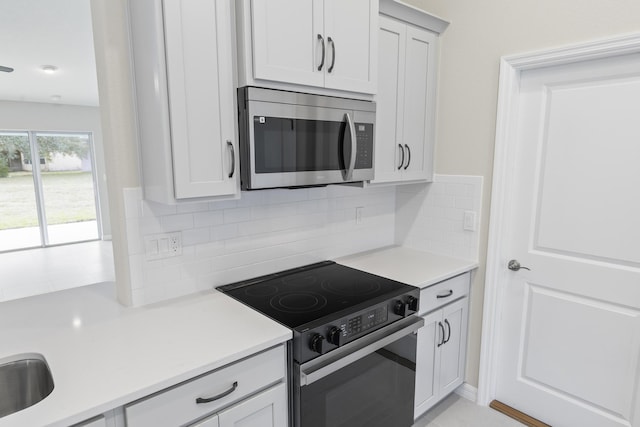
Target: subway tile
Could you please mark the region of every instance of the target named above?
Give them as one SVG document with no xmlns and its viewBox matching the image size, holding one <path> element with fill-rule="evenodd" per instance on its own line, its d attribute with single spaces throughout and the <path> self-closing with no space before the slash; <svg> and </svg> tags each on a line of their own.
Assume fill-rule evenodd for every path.
<svg viewBox="0 0 640 427">
<path fill-rule="evenodd" d="M 202 243 L 207 243 L 210 239 L 210 227 L 199 227 L 201 228 L 196 228 L 182 231 L 182 246 L 191 246 Z"/>
<path fill-rule="evenodd" d="M 161 221 L 163 232 L 171 232 L 185 230 L 190 229 L 194 227 L 194 219 L 193 214 L 178 214 L 174 215 L 169 215 L 161 217 Z"/>
<path fill-rule="evenodd" d="M 199 227 L 211 226 L 220 225 L 224 223 L 224 215 L 222 210 L 218 211 L 197 212 L 193 214 L 194 223 L 194 227 L 198 228 Z"/>
<path fill-rule="evenodd" d="M 171 215 L 176 213 L 177 209 L 175 205 L 170 205 L 157 203 L 150 201 L 142 201 L 142 217 L 161 217 L 167 215 Z"/>
<path fill-rule="evenodd" d="M 179 214 L 184 213 L 188 213 L 201 212 L 209 210 L 209 202 L 196 202 L 194 203 L 182 203 L 177 205 L 177 213 Z"/>
<path fill-rule="evenodd" d="M 474 202 L 473 198 L 469 197 L 456 197 L 455 202 L 455 207 L 461 209 L 470 210 L 474 209 Z"/>
<path fill-rule="evenodd" d="M 237 208 L 225 209 L 223 213 L 224 217 L 224 223 L 227 224 L 247 221 L 251 219 L 251 208 L 247 207 Z"/>
<path fill-rule="evenodd" d="M 211 227 L 210 232 L 210 237 L 212 241 L 219 241 L 233 238 L 238 236 L 238 224 L 228 224 L 217 226 Z"/>
</svg>

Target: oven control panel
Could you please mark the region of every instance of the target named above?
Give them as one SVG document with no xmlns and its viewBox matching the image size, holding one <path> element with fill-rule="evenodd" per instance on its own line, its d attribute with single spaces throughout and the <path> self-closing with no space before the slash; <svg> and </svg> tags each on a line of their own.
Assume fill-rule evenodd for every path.
<svg viewBox="0 0 640 427">
<path fill-rule="evenodd" d="M 371 332 L 417 312 L 418 308 L 419 289 L 415 292 L 400 296 L 381 304 L 354 313 L 350 315 L 311 329 L 301 331 L 297 338 L 301 358 L 300 362 L 306 361 L 337 348 Z"/>
</svg>

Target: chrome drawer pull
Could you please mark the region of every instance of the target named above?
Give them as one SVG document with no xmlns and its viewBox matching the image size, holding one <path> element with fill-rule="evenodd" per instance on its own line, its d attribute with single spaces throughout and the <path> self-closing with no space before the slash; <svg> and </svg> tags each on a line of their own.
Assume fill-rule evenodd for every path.
<svg viewBox="0 0 640 427">
<path fill-rule="evenodd" d="M 218 400 L 229 395 L 235 391 L 238 386 L 238 382 L 237 381 L 233 383 L 232 388 L 226 391 L 214 396 L 207 398 L 202 398 L 200 397 L 196 399 L 196 403 L 199 404 L 205 403 L 209 403 L 213 401 Z"/>
<path fill-rule="evenodd" d="M 453 295 L 453 290 L 450 289 L 447 294 L 440 294 L 436 296 L 438 299 L 443 298 L 447 298 Z"/>
</svg>

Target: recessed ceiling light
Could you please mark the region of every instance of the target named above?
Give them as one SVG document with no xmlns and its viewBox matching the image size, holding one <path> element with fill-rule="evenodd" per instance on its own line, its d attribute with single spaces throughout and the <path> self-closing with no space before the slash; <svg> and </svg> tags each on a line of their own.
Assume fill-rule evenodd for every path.
<svg viewBox="0 0 640 427">
<path fill-rule="evenodd" d="M 61 100 L 62 96 L 60 95 L 52 95 L 51 98 L 53 101 L 57 101 Z"/>
<path fill-rule="evenodd" d="M 52 74 L 55 73 L 58 69 L 58 67 L 51 65 L 43 65 L 41 68 L 42 71 L 48 74 Z"/>
</svg>

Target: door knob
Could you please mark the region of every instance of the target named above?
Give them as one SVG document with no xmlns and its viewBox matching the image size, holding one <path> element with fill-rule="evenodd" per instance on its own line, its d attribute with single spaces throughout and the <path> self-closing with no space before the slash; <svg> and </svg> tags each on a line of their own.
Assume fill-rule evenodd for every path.
<svg viewBox="0 0 640 427">
<path fill-rule="evenodd" d="M 508 262 L 508 269 L 512 270 L 513 271 L 517 271 L 521 269 L 525 269 L 529 271 L 531 271 L 531 269 L 527 267 L 521 266 L 521 265 L 517 260 L 513 259 Z"/>
</svg>

